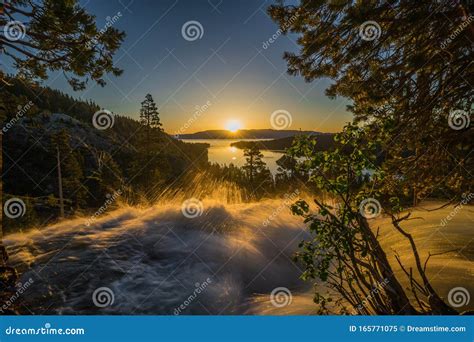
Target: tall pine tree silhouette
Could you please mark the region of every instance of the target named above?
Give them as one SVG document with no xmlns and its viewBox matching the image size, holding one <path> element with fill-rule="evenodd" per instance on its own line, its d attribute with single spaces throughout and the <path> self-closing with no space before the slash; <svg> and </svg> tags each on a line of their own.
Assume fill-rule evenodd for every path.
<svg viewBox="0 0 474 342">
<path fill-rule="evenodd" d="M 140 116 L 140 121 L 143 126 L 145 126 L 146 142 L 145 140 L 146 146 L 146 156 L 149 162 L 152 158 L 151 153 L 153 149 L 152 145 L 154 145 L 155 139 L 162 130 L 162 125 L 160 121 L 159 114 L 156 104 L 153 99 L 152 94 L 147 94 L 144 101 L 141 103 Z M 146 178 L 147 187 L 148 189 L 149 180 L 150 179 Z"/>
<path fill-rule="evenodd" d="M 156 129 L 162 132 L 162 125 L 160 121 L 159 114 L 156 104 L 153 99 L 152 94 L 147 94 L 144 101 L 141 103 L 140 118 L 140 122 L 145 126 L 146 132 L 146 143 L 148 147 L 151 143 L 150 138 L 150 134 L 152 130 Z"/>
</svg>

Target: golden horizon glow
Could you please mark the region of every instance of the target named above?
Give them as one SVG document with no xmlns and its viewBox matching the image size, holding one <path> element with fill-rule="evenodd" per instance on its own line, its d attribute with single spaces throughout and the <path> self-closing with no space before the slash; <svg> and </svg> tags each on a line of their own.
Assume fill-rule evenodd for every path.
<svg viewBox="0 0 474 342">
<path fill-rule="evenodd" d="M 226 121 L 225 128 L 228 130 L 233 133 L 237 132 L 240 129 L 242 129 L 242 124 L 239 120 L 233 119 Z"/>
</svg>

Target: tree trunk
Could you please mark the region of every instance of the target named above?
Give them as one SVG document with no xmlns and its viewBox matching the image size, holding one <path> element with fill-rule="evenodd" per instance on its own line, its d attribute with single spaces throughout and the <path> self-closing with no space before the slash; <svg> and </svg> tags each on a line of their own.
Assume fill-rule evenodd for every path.
<svg viewBox="0 0 474 342">
<path fill-rule="evenodd" d="M 453 315 L 459 313 L 446 304 L 437 293 L 432 286 L 428 279 L 426 275 L 423 267 L 421 261 L 417 248 L 412 235 L 405 231 L 399 224 L 399 220 L 392 217 L 392 223 L 396 230 L 409 240 L 410 246 L 411 246 L 416 265 L 416 268 L 419 274 L 422 279 L 424 287 L 428 294 L 428 301 L 433 314 L 440 315 L 442 314 L 447 315 L 445 314 Z"/>
<path fill-rule="evenodd" d="M 368 238 L 377 263 L 380 269 L 381 275 L 388 280 L 388 284 L 384 289 L 386 295 L 389 299 L 394 314 L 405 315 L 409 315 L 420 314 L 411 304 L 402 286 L 399 282 L 394 273 L 383 250 L 365 218 L 360 217 L 359 221 L 362 229 Z"/>
<path fill-rule="evenodd" d="M 57 160 L 58 180 L 59 195 L 60 213 L 60 217 L 63 218 L 64 218 L 64 204 L 63 195 L 62 180 L 61 167 L 60 154 L 59 147 L 57 147 Z"/>
</svg>

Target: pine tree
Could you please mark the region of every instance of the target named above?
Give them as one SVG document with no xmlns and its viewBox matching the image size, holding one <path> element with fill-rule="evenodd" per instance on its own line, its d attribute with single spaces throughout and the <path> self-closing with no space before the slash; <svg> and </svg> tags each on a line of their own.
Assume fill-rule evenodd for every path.
<svg viewBox="0 0 474 342">
<path fill-rule="evenodd" d="M 335 139 L 339 148 L 322 153 L 315 151 L 316 141 L 301 140 L 292 148 L 294 156 L 305 160 L 301 164 L 311 176 L 310 183 L 329 196 L 312 199 L 318 208 L 317 214 L 305 200 L 298 201 L 292 209 L 294 213 L 304 217 L 313 236 L 302 244 L 299 261 L 305 262 L 304 279 L 314 279 L 317 290 L 320 281 L 334 290 L 361 314 L 455 314 L 455 310 L 446 304 L 433 287 L 427 275 L 427 260 L 423 264 L 411 231 L 405 228 L 411 213 L 404 210 L 404 191 L 409 190 L 426 197 L 437 189 L 453 197 L 472 192 L 473 182 L 469 171 L 474 167 L 472 155 L 473 130 L 469 122 L 474 96 L 474 89 L 467 80 L 473 79 L 474 25 L 468 20 L 474 12 L 473 1 L 325 1 L 303 0 L 296 5 L 286 5 L 282 0 L 268 10 L 284 33 L 290 32 L 298 36 L 299 51 L 285 53 L 289 74 L 303 76 L 307 82 L 327 77 L 333 80 L 326 92 L 329 97 L 343 96 L 352 100 L 348 108 L 354 115 L 354 123 L 349 123 Z M 409 241 L 415 268 L 405 267 L 397 254 L 396 261 L 413 286 L 404 288 L 392 268 L 380 243 L 378 232 L 361 209 L 361 203 L 370 203 L 376 211 L 390 217 L 394 229 Z M 360 292 L 372 292 L 374 283 L 380 284 L 385 281 L 389 284 L 368 302 L 359 298 Z M 455 129 L 449 120 L 453 110 L 459 110 L 464 119 Z M 317 291 L 316 297 L 322 308 L 329 299 Z M 375 169 L 374 175 L 366 177 L 366 169 Z M 383 152 L 383 162 L 378 161 L 381 148 Z"/>
<path fill-rule="evenodd" d="M 145 126 L 150 129 L 157 129 L 162 131 L 162 123 L 160 122 L 159 113 L 156 105 L 151 94 L 147 94 L 144 101 L 141 103 L 140 118 L 141 123 Z"/>
<path fill-rule="evenodd" d="M 136 155 L 135 160 L 132 164 L 132 170 L 135 170 L 135 173 L 139 172 L 142 175 L 135 175 L 135 182 L 139 182 L 140 185 L 144 185 L 145 192 L 150 190 L 150 182 L 152 181 L 156 184 L 160 183 L 161 175 L 160 167 L 165 165 L 159 162 L 162 158 L 160 149 L 156 145 L 160 142 L 162 129 L 158 110 L 151 94 L 147 94 L 144 101 L 141 103 L 140 116 L 140 123 L 144 126 L 145 132 L 144 141 L 138 141 L 139 145 L 137 150 L 141 151 Z M 143 137 L 140 133 L 139 138 Z M 143 168 L 144 164 L 147 167 Z"/>
<path fill-rule="evenodd" d="M 474 79 L 473 57 L 474 53 L 474 24 L 471 19 L 474 14 L 474 2 L 465 0 L 455 1 L 325 1 L 303 0 L 294 6 L 280 2 L 269 7 L 269 13 L 278 24 L 283 32 L 297 35 L 300 49 L 285 53 L 289 74 L 302 76 L 308 82 L 328 76 L 333 81 L 325 92 L 332 98 L 342 96 L 351 99 L 348 109 L 353 113 L 356 122 L 369 126 L 372 140 L 380 138 L 386 161 L 395 174 L 403 174 L 404 182 L 396 187 L 406 192 L 416 189 L 417 196 L 425 197 L 438 188 L 449 197 L 471 192 L 474 186 L 470 172 L 474 167 L 473 148 L 473 126 L 469 119 L 473 112 L 474 90 L 469 80 Z M 449 121 L 454 111 L 459 111 L 457 129 L 450 128 Z M 421 23 L 417 18 L 430 18 Z"/>
<path fill-rule="evenodd" d="M 251 191 L 255 192 L 256 195 L 261 194 L 264 189 L 270 184 L 272 179 L 271 174 L 265 163 L 262 159 L 263 155 L 255 143 L 250 147 L 244 150 L 244 155 L 246 158 L 246 164 L 242 168 L 246 174 L 249 186 Z"/>
<path fill-rule="evenodd" d="M 123 71 L 113 65 L 113 57 L 123 41 L 125 34 L 113 27 L 108 27 L 105 32 L 96 26 L 94 16 L 90 14 L 75 0 L 41 0 L 37 1 L 9 0 L 4 9 L 4 15 L 0 15 L 0 58 L 10 59 L 17 69 L 18 74 L 29 80 L 35 79 L 44 80 L 48 78 L 48 70 L 62 70 L 68 81 L 75 90 L 84 89 L 88 80 L 91 79 L 101 85 L 105 85 L 104 74 L 109 73 L 119 76 Z M 17 31 L 10 31 L 2 29 L 8 25 L 12 25 Z M 0 81 L 6 83 L 4 75 L 0 70 Z M 22 36 L 20 40 L 15 38 L 11 32 Z"/>
<path fill-rule="evenodd" d="M 153 99 L 152 94 L 147 94 L 144 101 L 141 103 L 140 116 L 140 122 L 145 128 L 145 144 L 139 147 L 146 149 L 146 154 L 149 159 L 152 149 L 151 145 L 157 141 L 159 137 L 159 134 L 162 130 L 159 115 L 156 104 Z"/>
</svg>

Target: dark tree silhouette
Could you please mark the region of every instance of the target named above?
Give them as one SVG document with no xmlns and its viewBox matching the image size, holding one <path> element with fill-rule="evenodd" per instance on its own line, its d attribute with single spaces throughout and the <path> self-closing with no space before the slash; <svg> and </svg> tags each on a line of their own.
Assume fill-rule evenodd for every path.
<svg viewBox="0 0 474 342">
<path fill-rule="evenodd" d="M 48 77 L 48 71 L 62 71 L 74 89 L 84 89 L 89 78 L 101 85 L 105 85 L 104 75 L 109 72 L 115 75 L 120 75 L 123 71 L 113 65 L 113 57 L 120 45 L 126 34 L 112 27 L 108 27 L 105 31 L 97 27 L 93 15 L 89 14 L 76 1 L 64 0 L 46 0 L 36 1 L 12 0 L 5 3 L 4 14 L 0 16 L 0 54 L 12 61 L 20 76 L 29 81 L 37 79 L 43 80 Z M 0 72 L 0 81 L 4 79 Z"/>
<path fill-rule="evenodd" d="M 160 121 L 159 114 L 156 104 L 153 99 L 152 94 L 147 94 L 144 101 L 141 103 L 140 118 L 141 123 L 148 128 L 157 129 L 161 130 L 162 125 Z"/>
<path fill-rule="evenodd" d="M 437 294 L 426 275 L 426 260 L 423 264 L 412 236 L 403 226 L 410 215 L 402 208 L 407 193 L 411 192 L 414 202 L 436 191 L 449 198 L 461 197 L 463 192 L 472 192 L 473 182 L 470 173 L 474 165 L 472 152 L 473 132 L 469 122 L 474 95 L 470 80 L 474 78 L 473 50 L 474 26 L 469 17 L 473 13 L 474 5 L 471 1 L 325 1 L 303 0 L 296 5 L 286 5 L 282 0 L 268 10 L 284 33 L 292 32 L 298 35 L 299 52 L 284 54 L 290 75 L 302 75 L 308 83 L 323 76 L 334 80 L 326 92 L 329 97 L 343 96 L 352 100 L 348 108 L 354 115 L 355 124 L 350 124 L 336 138 L 339 147 L 329 152 L 318 152 L 314 141 L 297 141 L 291 153 L 294 157 L 306 159 L 301 164 L 311 176 L 311 183 L 331 196 L 328 200 L 315 199 L 317 214 L 313 213 L 305 201 L 298 202 L 293 208 L 294 212 L 305 217 L 314 239 L 303 243 L 300 256 L 306 267 L 305 278 L 327 283 L 360 313 L 406 313 L 452 314 L 456 313 Z M 394 275 L 374 231 L 360 209 L 365 200 L 374 201 L 373 196 L 379 199 L 377 210 L 383 210 L 390 218 L 394 229 L 406 239 L 410 246 L 415 264 L 414 270 L 405 266 L 396 258 L 409 281 L 409 291 L 414 299 L 409 298 Z M 457 109 L 465 119 L 453 129 L 453 113 Z M 370 290 L 377 284 L 386 284 L 374 296 Z M 317 293 L 317 301 L 324 306 L 326 300 Z M 365 174 L 368 169 L 375 170 L 370 178 Z M 384 162 L 379 165 L 380 149 Z M 425 22 L 415 19 L 430 17 Z M 364 298 L 370 303 L 364 306 Z"/>
<path fill-rule="evenodd" d="M 265 163 L 262 159 L 263 155 L 256 144 L 253 144 L 252 146 L 244 150 L 244 155 L 246 158 L 246 163 L 242 168 L 244 171 L 248 180 L 249 190 L 253 192 L 258 196 L 266 189 L 268 185 L 272 183 L 272 179 L 271 174 Z"/>
<path fill-rule="evenodd" d="M 473 141 L 473 128 L 467 124 L 474 100 L 474 89 L 471 84 L 474 77 L 474 21 L 470 18 L 474 13 L 474 1 L 325 1 L 303 0 L 297 6 L 286 5 L 281 1 L 269 8 L 269 13 L 280 26 L 283 32 L 291 32 L 298 35 L 299 52 L 293 53 L 287 52 L 284 56 L 288 64 L 288 72 L 293 75 L 302 75 L 308 82 L 323 77 L 330 77 L 333 81 L 326 94 L 331 97 L 342 96 L 350 98 L 353 103 L 347 108 L 355 115 L 355 120 L 369 126 L 373 137 L 381 137 L 381 143 L 386 152 L 386 159 L 394 173 L 404 174 L 404 181 L 396 187 L 413 193 L 415 199 L 424 197 L 437 190 L 448 196 L 460 196 L 464 191 L 472 192 L 473 182 L 469 172 L 474 168 Z M 459 130 L 450 128 L 449 121 L 459 121 Z M 462 110 L 461 115 L 453 116 L 456 110 Z M 429 18 L 424 21 L 415 18 Z"/>
</svg>

